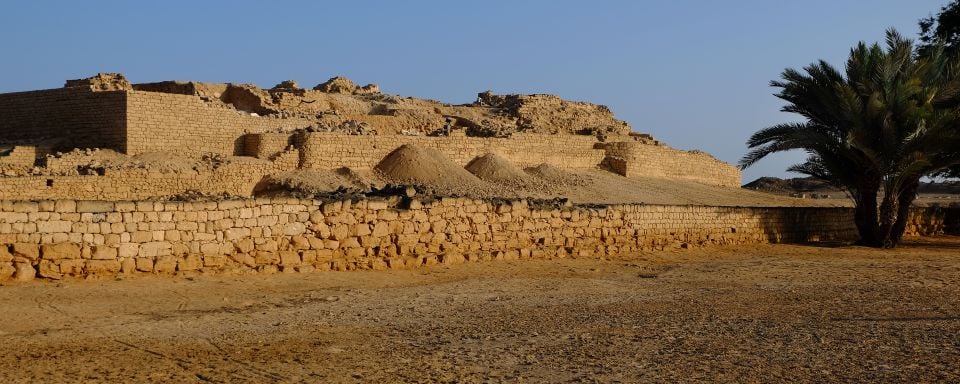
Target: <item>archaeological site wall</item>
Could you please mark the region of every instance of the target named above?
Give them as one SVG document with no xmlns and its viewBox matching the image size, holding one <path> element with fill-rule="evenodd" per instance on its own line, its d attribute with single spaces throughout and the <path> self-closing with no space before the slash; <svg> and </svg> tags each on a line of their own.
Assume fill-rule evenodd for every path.
<svg viewBox="0 0 960 384">
<path fill-rule="evenodd" d="M 262 272 L 404 268 L 478 261 L 580 257 L 621 257 L 641 251 L 716 245 L 853 239 L 856 233 L 849 208 L 757 208 L 637 205 L 598 207 L 537 208 L 522 200 L 500 203 L 451 197 L 427 203 L 396 199 L 325 202 L 285 198 L 200 202 L 116 202 L 61 200 L 0 202 L 0 278 L 30 279 L 35 275 L 56 279 L 68 276 L 113 276 L 118 273 L 166 274 L 178 272 L 258 271 Z M 929 234 L 944 231 L 945 209 L 916 211 L 908 232 Z"/>
<path fill-rule="evenodd" d="M 664 146 L 653 146 L 630 142 L 615 142 L 605 144 L 607 155 L 605 165 L 614 172 L 627 177 L 639 176 L 668 178 L 689 180 L 706 184 L 734 187 L 741 187 L 741 173 L 739 169 L 721 161 L 704 152 L 698 151 L 683 151 Z"/>
<path fill-rule="evenodd" d="M 180 195 L 189 192 L 201 192 L 207 195 L 217 195 L 251 197 L 266 175 L 293 170 L 297 168 L 300 158 L 295 150 L 275 157 L 269 161 L 253 160 L 226 164 L 215 169 L 172 170 L 136 168 L 124 169 L 107 169 L 103 175 L 0 177 L 0 199 L 79 199 L 115 201 L 120 200 L 139 200 Z"/>
<path fill-rule="evenodd" d="M 0 140 L 7 142 L 21 142 L 29 144 L 38 144 L 43 141 L 58 140 L 77 147 L 96 147 L 109 148 L 123 151 L 125 146 L 126 97 L 124 91 L 91 92 L 89 88 L 72 87 L 66 88 L 0 94 Z"/>
<path fill-rule="evenodd" d="M 243 135 L 248 132 L 262 132 L 267 130 L 283 128 L 293 129 L 307 127 L 311 122 L 295 118 L 282 118 L 257 116 L 220 105 L 206 102 L 198 96 L 144 91 L 126 91 L 127 126 L 126 149 L 127 154 L 136 154 L 162 151 L 197 154 L 204 153 L 218 153 L 228 155 L 242 154 L 244 147 Z"/>
<path fill-rule="evenodd" d="M 434 137 L 394 135 L 366 135 L 362 136 L 331 133 L 307 133 L 294 138 L 301 151 L 301 166 L 305 168 L 331 168 L 346 167 L 360 169 L 371 169 L 382 159 L 393 150 L 405 144 L 413 144 L 436 149 L 460 165 L 465 165 L 471 160 L 488 152 L 493 152 L 521 167 L 532 166 L 545 163 L 568 169 L 578 169 L 593 168 L 599 165 L 605 156 L 603 148 L 595 148 L 596 140 L 593 136 L 516 134 L 509 138 L 490 138 L 459 136 Z"/>
</svg>

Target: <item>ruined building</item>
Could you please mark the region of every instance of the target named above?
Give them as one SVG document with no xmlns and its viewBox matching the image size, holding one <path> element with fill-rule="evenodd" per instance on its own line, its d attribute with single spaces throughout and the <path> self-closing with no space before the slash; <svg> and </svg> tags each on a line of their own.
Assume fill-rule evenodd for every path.
<svg viewBox="0 0 960 384">
<path fill-rule="evenodd" d="M 170 81 L 133 85 L 120 74 L 100 74 L 92 78 L 66 81 L 65 88 L 0 94 L 0 198 L 77 198 L 115 200 L 165 197 L 190 192 L 251 197 L 266 176 L 298 169 L 333 169 L 370 170 L 391 151 L 407 143 L 437 150 L 461 166 L 490 151 L 521 167 L 545 164 L 565 169 L 593 169 L 599 167 L 626 177 L 640 176 L 694 181 L 717 186 L 739 187 L 740 171 L 701 152 L 675 150 L 646 135 L 635 133 L 604 106 L 563 100 L 552 95 L 496 95 L 484 91 L 473 104 L 455 105 L 383 94 L 376 85 L 359 86 L 339 76 L 307 90 L 288 80 L 266 90 L 252 85 Z"/>
</svg>

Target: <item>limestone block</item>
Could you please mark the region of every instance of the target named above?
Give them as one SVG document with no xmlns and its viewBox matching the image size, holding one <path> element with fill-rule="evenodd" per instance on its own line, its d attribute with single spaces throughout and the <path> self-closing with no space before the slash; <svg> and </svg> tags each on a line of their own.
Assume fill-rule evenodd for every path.
<svg viewBox="0 0 960 384">
<path fill-rule="evenodd" d="M 133 258 L 121 258 L 121 272 L 125 274 L 129 274 L 136 271 L 136 260 Z"/>
<path fill-rule="evenodd" d="M 179 271 L 191 271 L 199 269 L 203 266 L 203 261 L 200 256 L 201 255 L 192 254 L 186 256 L 182 259 L 178 260 L 176 269 Z"/>
<path fill-rule="evenodd" d="M 166 256 L 171 254 L 171 250 L 172 246 L 170 242 L 147 242 L 141 244 L 138 254 L 138 257 L 148 257 L 150 258 L 160 256 Z"/>
<path fill-rule="evenodd" d="M 234 244 L 237 252 L 244 253 L 248 253 L 254 250 L 255 245 L 253 239 L 247 238 L 238 240 Z"/>
<path fill-rule="evenodd" d="M 13 243 L 12 246 L 12 252 L 13 256 L 33 262 L 39 259 L 40 251 L 38 245 L 34 243 Z"/>
<path fill-rule="evenodd" d="M 82 213 L 99 213 L 114 212 L 115 206 L 113 202 L 107 201 L 76 201 L 76 211 Z"/>
<path fill-rule="evenodd" d="M 8 280 L 14 276 L 16 269 L 13 263 L 8 261 L 9 262 L 0 262 L 0 281 L 4 281 Z"/>
<path fill-rule="evenodd" d="M 275 252 L 279 250 L 279 245 L 276 240 L 271 239 L 267 239 L 262 243 L 256 245 L 256 249 L 260 251 L 269 252 Z"/>
<path fill-rule="evenodd" d="M 323 224 L 325 218 L 322 212 L 318 210 L 314 210 L 309 213 L 309 221 L 313 224 Z"/>
<path fill-rule="evenodd" d="M 95 260 L 113 260 L 117 259 L 118 249 L 116 248 L 104 245 L 96 245 L 91 248 L 91 258 Z"/>
<path fill-rule="evenodd" d="M 306 230 L 305 224 L 298 222 L 291 222 L 293 223 L 288 223 L 284 225 L 283 231 L 284 235 L 290 236 L 303 234 Z"/>
<path fill-rule="evenodd" d="M 203 255 L 203 266 L 211 268 L 220 268 L 226 265 L 228 257 L 222 254 L 216 255 Z"/>
<path fill-rule="evenodd" d="M 181 243 L 171 243 L 171 248 L 170 253 L 174 256 L 180 256 L 185 255 L 191 253 L 191 250 L 187 244 Z"/>
<path fill-rule="evenodd" d="M 13 212 L 24 213 L 30 213 L 39 211 L 39 205 L 37 202 L 23 201 L 17 201 L 13 203 L 12 208 Z"/>
<path fill-rule="evenodd" d="M 76 212 L 76 201 L 72 200 L 57 200 L 54 204 L 54 211 L 61 213 L 71 213 Z"/>
<path fill-rule="evenodd" d="M 85 260 L 79 259 L 63 259 L 58 261 L 61 274 L 67 276 L 81 276 L 84 274 Z"/>
<path fill-rule="evenodd" d="M 135 258 L 135 264 L 136 270 L 143 272 L 152 272 L 154 269 L 154 263 L 153 259 L 145 258 Z"/>
<path fill-rule="evenodd" d="M 41 244 L 40 249 L 41 255 L 43 259 L 51 260 L 68 259 L 76 259 L 81 257 L 81 250 L 79 245 L 75 243 L 65 242 L 59 242 L 61 243 L 49 244 Z"/>
<path fill-rule="evenodd" d="M 200 252 L 205 255 L 216 255 L 221 253 L 221 248 L 220 244 L 216 243 L 205 243 L 200 246 Z"/>
<path fill-rule="evenodd" d="M 272 252 L 258 251 L 255 255 L 255 261 L 256 265 L 270 265 L 279 263 L 279 254 L 276 252 Z"/>
<path fill-rule="evenodd" d="M 34 279 L 37 271 L 34 268 L 30 263 L 21 262 L 17 262 L 13 264 L 15 268 L 14 279 L 18 281 L 30 281 Z"/>
<path fill-rule="evenodd" d="M 118 273 L 121 268 L 121 264 L 119 260 L 113 259 L 115 260 L 86 260 L 84 269 L 87 274 L 98 275 L 112 275 Z"/>
<path fill-rule="evenodd" d="M 291 266 L 289 267 L 297 266 L 301 264 L 301 260 L 300 256 L 297 252 L 293 251 L 280 251 L 279 256 L 281 265 L 286 266 Z"/>
</svg>

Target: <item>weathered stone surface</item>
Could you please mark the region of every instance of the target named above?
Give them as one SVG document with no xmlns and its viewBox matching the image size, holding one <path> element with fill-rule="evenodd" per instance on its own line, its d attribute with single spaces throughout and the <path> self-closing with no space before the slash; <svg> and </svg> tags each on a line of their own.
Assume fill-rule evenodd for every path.
<svg viewBox="0 0 960 384">
<path fill-rule="evenodd" d="M 115 208 L 114 203 L 109 201 L 76 201 L 76 211 L 82 213 L 102 213 L 113 212 Z"/>
<path fill-rule="evenodd" d="M 31 243 L 13 243 L 12 246 L 12 252 L 13 256 L 22 258 L 27 260 L 34 261 L 38 260 L 40 255 L 39 245 Z"/>
<path fill-rule="evenodd" d="M 18 281 L 30 281 L 34 279 L 37 271 L 34 268 L 30 263 L 18 262 L 14 264 L 15 271 L 14 275 L 14 279 Z"/>
<path fill-rule="evenodd" d="M 41 255 L 43 259 L 51 260 L 68 259 L 73 259 L 80 258 L 81 254 L 80 246 L 74 243 L 68 242 L 59 242 L 61 243 L 49 244 L 41 244 L 40 249 Z"/>
</svg>

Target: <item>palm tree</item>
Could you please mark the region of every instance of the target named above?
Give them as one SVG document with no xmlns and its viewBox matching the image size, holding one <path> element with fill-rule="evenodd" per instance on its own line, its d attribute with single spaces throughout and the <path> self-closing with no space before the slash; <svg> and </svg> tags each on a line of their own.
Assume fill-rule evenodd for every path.
<svg viewBox="0 0 960 384">
<path fill-rule="evenodd" d="M 844 74 L 822 60 L 804 68 L 803 72 L 787 68 L 782 74 L 782 80 L 770 83 L 781 91 L 775 95 L 788 103 L 781 110 L 803 116 L 803 122 L 779 124 L 756 132 L 747 142 L 750 151 L 740 161 L 741 168 L 746 168 L 772 153 L 797 149 L 806 151 L 809 157 L 804 163 L 792 166 L 788 170 L 813 176 L 847 189 L 855 205 L 854 219 L 860 236 L 859 244 L 876 247 L 893 247 L 899 242 L 905 229 L 910 206 L 915 198 L 920 179 L 960 163 L 960 112 L 957 107 L 960 91 L 957 62 L 944 54 L 941 47 L 921 57 L 915 57 L 912 43 L 891 29 L 886 32 L 886 49 L 877 44 L 869 45 L 862 42 L 851 49 Z M 878 205 L 878 193 L 883 195 Z"/>
</svg>

